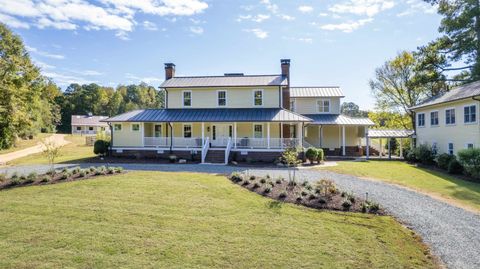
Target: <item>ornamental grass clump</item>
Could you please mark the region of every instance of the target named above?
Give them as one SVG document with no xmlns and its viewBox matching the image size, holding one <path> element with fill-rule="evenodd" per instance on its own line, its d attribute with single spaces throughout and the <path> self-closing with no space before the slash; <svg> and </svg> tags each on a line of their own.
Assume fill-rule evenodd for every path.
<svg viewBox="0 0 480 269">
<path fill-rule="evenodd" d="M 119 166 L 120 167 L 116 167 L 115 170 L 116 173 L 122 173 L 123 171 L 123 167 Z"/>
<path fill-rule="evenodd" d="M 115 169 L 113 167 L 109 167 L 108 169 L 107 167 L 107 173 L 110 174 L 114 174 L 115 173 Z"/>
<path fill-rule="evenodd" d="M 349 200 L 345 200 L 344 202 L 343 200 L 342 206 L 345 211 L 347 211 L 351 208 L 352 204 Z"/>
<path fill-rule="evenodd" d="M 87 172 L 83 169 L 81 169 L 78 174 L 80 178 L 81 177 L 85 177 L 87 174 Z"/>
<path fill-rule="evenodd" d="M 33 183 L 36 180 L 38 176 L 36 172 L 31 172 L 24 181 L 25 184 Z"/>
<path fill-rule="evenodd" d="M 237 183 L 243 180 L 243 176 L 239 173 L 237 172 L 233 172 L 230 176 L 231 181 L 235 182 L 236 183 Z"/>
<path fill-rule="evenodd" d="M 266 183 L 266 179 L 265 178 L 261 178 L 260 181 L 261 184 L 265 184 Z"/>
</svg>

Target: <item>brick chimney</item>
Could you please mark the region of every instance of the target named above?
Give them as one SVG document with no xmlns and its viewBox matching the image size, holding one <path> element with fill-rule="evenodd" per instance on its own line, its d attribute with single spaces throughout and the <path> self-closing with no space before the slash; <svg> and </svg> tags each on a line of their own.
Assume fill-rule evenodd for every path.
<svg viewBox="0 0 480 269">
<path fill-rule="evenodd" d="M 283 102 L 282 107 L 289 110 L 290 108 L 290 59 L 281 59 L 281 74 L 287 78 L 287 85 L 282 87 L 282 98 Z"/>
<path fill-rule="evenodd" d="M 175 75 L 175 64 L 171 63 L 165 63 L 165 79 L 167 80 L 173 78 Z"/>
</svg>

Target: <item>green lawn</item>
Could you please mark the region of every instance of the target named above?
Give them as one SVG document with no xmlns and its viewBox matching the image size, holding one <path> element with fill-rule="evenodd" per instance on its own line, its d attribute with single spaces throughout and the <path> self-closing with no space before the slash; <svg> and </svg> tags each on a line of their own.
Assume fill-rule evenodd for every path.
<svg viewBox="0 0 480 269">
<path fill-rule="evenodd" d="M 336 172 L 385 181 L 401 185 L 420 191 L 428 193 L 453 203 L 475 211 L 480 211 L 480 184 L 471 182 L 456 178 L 448 174 L 423 168 L 418 168 L 405 162 L 395 161 L 372 161 L 364 162 L 342 161 L 336 166 L 321 168 Z"/>
<path fill-rule="evenodd" d="M 64 138 L 72 143 L 66 145 L 61 148 L 60 152 L 60 156 L 56 159 L 56 163 L 75 162 L 82 162 L 90 159 L 91 158 L 95 157 L 92 146 L 85 146 L 85 137 L 77 135 L 66 135 Z M 47 160 L 42 153 L 38 153 L 14 160 L 8 163 L 10 165 L 16 165 L 39 164 L 48 164 Z"/>
<path fill-rule="evenodd" d="M 25 140 L 20 138 L 15 142 L 15 146 L 11 148 L 3 150 L 0 150 L 0 154 L 4 154 L 24 149 L 30 147 L 34 146 L 41 142 L 43 139 L 52 135 L 51 133 L 39 133 L 32 139 Z"/>
<path fill-rule="evenodd" d="M 0 192 L 0 268 L 153 268 L 284 268 L 288 267 L 307 268 L 435 268 L 435 263 L 426 256 L 427 250 L 409 231 L 390 217 L 348 213 L 317 211 L 290 204 L 276 206 L 268 199 L 248 191 L 229 182 L 225 177 L 190 173 L 132 172 L 127 174 L 53 185 L 18 188 Z"/>
</svg>

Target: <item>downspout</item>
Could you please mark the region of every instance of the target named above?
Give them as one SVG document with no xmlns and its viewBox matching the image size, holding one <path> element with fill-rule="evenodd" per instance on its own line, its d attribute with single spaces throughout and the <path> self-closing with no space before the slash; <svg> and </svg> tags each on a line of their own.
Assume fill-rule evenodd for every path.
<svg viewBox="0 0 480 269">
<path fill-rule="evenodd" d="M 113 152 L 113 128 L 111 122 L 107 122 L 107 125 L 108 123 L 110 129 L 111 139 L 109 149 L 109 156 L 112 156 Z"/>
<path fill-rule="evenodd" d="M 168 123 L 170 127 L 170 154 L 173 154 L 173 127 L 171 123 L 171 122 Z"/>
<path fill-rule="evenodd" d="M 323 130 L 323 125 L 320 125 L 319 141 L 319 145 L 321 149 L 322 148 L 323 150 L 323 134 L 322 136 Z"/>
<path fill-rule="evenodd" d="M 164 88 L 165 92 L 165 103 L 164 108 L 167 109 L 168 109 L 168 92 L 167 88 Z"/>
</svg>

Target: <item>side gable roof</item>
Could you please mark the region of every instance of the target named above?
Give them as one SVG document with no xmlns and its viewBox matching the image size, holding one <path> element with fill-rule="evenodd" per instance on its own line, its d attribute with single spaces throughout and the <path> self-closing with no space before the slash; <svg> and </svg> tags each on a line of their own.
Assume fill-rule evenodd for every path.
<svg viewBox="0 0 480 269">
<path fill-rule="evenodd" d="M 108 116 L 98 116 L 78 115 L 72 115 L 71 118 L 71 125 L 77 126 L 81 125 L 82 126 L 109 126 L 104 122 L 101 121 L 108 118 Z"/>
<path fill-rule="evenodd" d="M 290 97 L 298 98 L 307 97 L 344 97 L 344 95 L 340 87 L 336 86 L 332 86 L 330 87 L 326 86 L 324 87 L 290 87 Z"/>
<path fill-rule="evenodd" d="M 470 98 L 477 96 L 480 96 L 480 81 L 474 82 L 457 87 L 445 93 L 445 94 L 433 97 L 418 105 L 408 109 L 413 110 L 420 108 L 443 103 L 459 100 Z"/>
<path fill-rule="evenodd" d="M 244 86 L 284 86 L 288 85 L 288 80 L 286 76 L 278 75 L 240 75 L 236 76 L 205 76 L 183 77 L 174 77 L 163 82 L 160 86 L 162 88 L 183 88 L 206 87 L 221 87 Z"/>
</svg>

